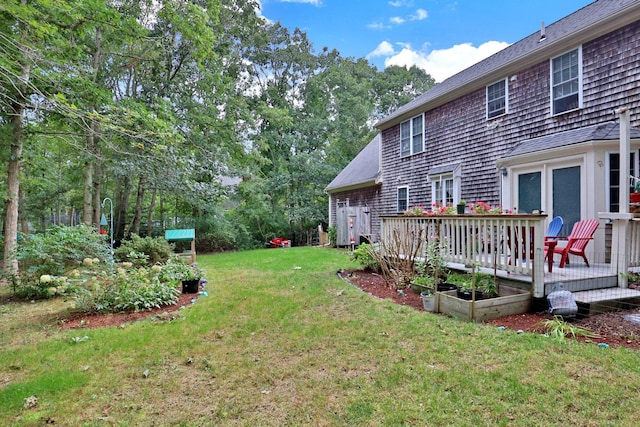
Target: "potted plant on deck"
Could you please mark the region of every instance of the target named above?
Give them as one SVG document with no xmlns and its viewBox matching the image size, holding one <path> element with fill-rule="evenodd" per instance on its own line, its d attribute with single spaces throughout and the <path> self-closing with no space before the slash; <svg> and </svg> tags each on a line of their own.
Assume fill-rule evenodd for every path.
<svg viewBox="0 0 640 427">
<path fill-rule="evenodd" d="M 461 200 L 457 203 L 456 207 L 457 211 L 457 214 L 461 214 L 460 215 L 465 213 L 466 206 L 466 202 L 465 200 Z"/>
</svg>

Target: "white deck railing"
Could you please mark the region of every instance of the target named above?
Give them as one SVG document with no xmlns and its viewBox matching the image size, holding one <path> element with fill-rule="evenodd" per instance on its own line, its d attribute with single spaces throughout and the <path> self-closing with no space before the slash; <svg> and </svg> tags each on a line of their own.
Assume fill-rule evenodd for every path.
<svg viewBox="0 0 640 427">
<path fill-rule="evenodd" d="M 629 222 L 628 237 L 629 239 L 627 261 L 627 267 L 640 267 L 640 219 L 634 219 Z"/>
<path fill-rule="evenodd" d="M 545 215 L 482 215 L 470 214 L 468 215 L 450 215 L 415 217 L 402 216 L 388 217 L 381 217 L 381 235 L 380 240 L 383 248 L 398 239 L 421 239 L 423 243 L 419 256 L 424 257 L 427 243 L 432 239 L 438 239 L 443 257 L 447 262 L 495 269 L 520 274 L 531 275 L 534 297 L 544 297 L 543 275 Z"/>
</svg>

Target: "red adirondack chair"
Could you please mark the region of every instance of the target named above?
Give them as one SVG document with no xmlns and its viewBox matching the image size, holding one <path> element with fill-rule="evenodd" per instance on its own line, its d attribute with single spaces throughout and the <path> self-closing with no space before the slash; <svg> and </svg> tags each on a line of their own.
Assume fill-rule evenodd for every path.
<svg viewBox="0 0 640 427">
<path fill-rule="evenodd" d="M 585 254 L 585 249 L 590 240 L 592 240 L 595 232 L 599 225 L 598 220 L 592 219 L 578 221 L 574 225 L 571 234 L 568 236 L 557 236 L 557 238 L 561 240 L 566 239 L 567 242 L 566 246 L 557 246 L 553 248 L 553 253 L 547 254 L 549 248 L 545 247 L 545 257 L 549 256 L 553 257 L 554 254 L 561 254 L 561 258 L 559 267 L 564 268 L 565 264 L 569 263 L 568 258 L 569 254 L 581 256 L 584 260 L 587 266 L 589 266 L 588 260 Z"/>
</svg>

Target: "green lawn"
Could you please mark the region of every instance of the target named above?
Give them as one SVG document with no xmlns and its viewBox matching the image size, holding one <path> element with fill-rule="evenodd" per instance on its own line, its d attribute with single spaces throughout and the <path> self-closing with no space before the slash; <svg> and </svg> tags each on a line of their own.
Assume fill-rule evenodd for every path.
<svg viewBox="0 0 640 427">
<path fill-rule="evenodd" d="M 602 349 L 593 344 L 554 340 L 533 334 L 520 334 L 422 312 L 368 296 L 335 276 L 338 268 L 354 268 L 346 252 L 325 248 L 290 248 L 199 256 L 198 263 L 207 273 L 209 295 L 181 312 L 183 318 L 166 322 L 150 319 L 123 327 L 88 330 L 62 331 L 55 326 L 55 314 L 69 305 L 61 300 L 20 304 L 8 302 L 0 304 L 0 425 L 70 425 L 299 426 L 425 426 L 636 425 L 640 416 L 640 353 L 625 349 Z M 36 395 L 38 402 L 34 408 L 24 408 L 25 398 Z"/>
</svg>

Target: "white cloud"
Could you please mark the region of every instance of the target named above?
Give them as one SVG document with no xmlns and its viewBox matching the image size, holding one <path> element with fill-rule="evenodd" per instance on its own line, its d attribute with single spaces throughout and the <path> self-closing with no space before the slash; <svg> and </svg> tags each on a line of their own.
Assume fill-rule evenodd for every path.
<svg viewBox="0 0 640 427">
<path fill-rule="evenodd" d="M 317 6 L 321 6 L 322 4 L 322 0 L 279 0 L 279 1 L 287 3 L 304 3 L 311 4 Z"/>
<path fill-rule="evenodd" d="M 410 17 L 411 20 L 423 20 L 427 18 L 428 17 L 428 13 L 426 10 L 422 9 L 417 9 L 415 14 Z"/>
<path fill-rule="evenodd" d="M 374 50 L 367 55 L 367 58 L 373 57 L 386 56 L 390 56 L 394 54 L 394 49 L 392 44 L 386 41 L 382 41 Z"/>
<path fill-rule="evenodd" d="M 367 28 L 375 30 L 384 30 L 390 28 L 390 27 L 385 25 L 384 23 L 379 22 L 375 22 L 367 25 Z"/>
<path fill-rule="evenodd" d="M 267 23 L 269 24 L 273 24 L 273 21 L 272 21 L 263 15 L 262 10 L 263 8 L 261 0 L 256 0 L 255 7 L 254 9 L 257 16 L 262 19 Z"/>
<path fill-rule="evenodd" d="M 404 23 L 405 21 L 403 18 L 399 17 L 395 16 L 397 17 L 391 17 L 389 20 L 391 23 L 399 25 L 400 24 Z"/>
<path fill-rule="evenodd" d="M 389 1 L 388 4 L 394 7 L 404 7 L 402 6 L 411 7 L 413 3 L 413 1 L 412 0 L 397 0 L 393 1 Z"/>
<path fill-rule="evenodd" d="M 409 67 L 415 65 L 423 69 L 434 78 L 436 82 L 440 82 L 462 70 L 486 58 L 508 46 L 507 42 L 488 41 L 475 48 L 471 43 L 458 44 L 446 49 L 435 50 L 428 52 L 413 50 L 409 44 L 401 45 L 401 52 L 395 52 L 392 45 L 388 42 L 383 42 L 366 57 L 379 56 L 386 56 L 385 66 L 395 65 Z"/>
</svg>

